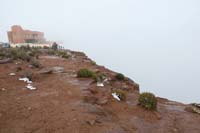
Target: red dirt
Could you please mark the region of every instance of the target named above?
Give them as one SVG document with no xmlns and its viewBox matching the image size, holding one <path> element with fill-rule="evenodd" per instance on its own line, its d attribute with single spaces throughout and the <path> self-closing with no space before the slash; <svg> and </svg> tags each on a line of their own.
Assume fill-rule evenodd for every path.
<svg viewBox="0 0 200 133">
<path fill-rule="evenodd" d="M 69 59 L 55 58 L 51 58 L 48 56 L 42 56 L 39 60 L 43 67 L 44 68 L 37 69 L 30 68 L 28 63 L 23 62 L 16 64 L 16 62 L 0 65 L 0 133 L 80 133 L 131 133 L 135 132 L 142 133 L 189 133 L 200 133 L 200 115 L 184 111 L 187 105 L 169 101 L 165 99 L 158 98 L 158 109 L 154 112 L 145 110 L 137 105 L 137 99 L 139 95 L 138 86 L 133 82 L 127 82 L 123 83 L 115 81 L 111 81 L 103 87 L 96 87 L 96 85 L 92 79 L 82 79 L 76 78 L 76 72 L 81 68 L 88 68 L 95 71 L 99 71 L 107 74 L 111 79 L 115 74 L 115 73 L 103 67 L 92 64 L 90 60 L 85 56 L 80 53 L 72 53 L 76 56 Z M 124 84 L 131 89 L 128 91 L 127 100 L 124 102 L 119 102 L 112 98 L 110 89 L 124 86 Z M 33 80 L 33 86 L 37 87 L 37 90 L 29 90 L 24 87 L 28 84 L 18 80 L 25 71 L 32 71 L 34 75 Z M 57 66 L 64 67 L 65 73 L 40 74 L 40 71 L 46 68 L 51 68 Z M 93 101 L 94 97 L 99 102 L 95 103 L 88 101 L 84 101 L 85 93 L 89 93 L 89 96 L 92 95 Z M 22 67 L 22 72 L 16 72 L 16 67 L 18 66 Z M 13 77 L 8 74 L 13 72 L 17 74 Z M 91 89 L 96 94 L 90 94 Z"/>
</svg>

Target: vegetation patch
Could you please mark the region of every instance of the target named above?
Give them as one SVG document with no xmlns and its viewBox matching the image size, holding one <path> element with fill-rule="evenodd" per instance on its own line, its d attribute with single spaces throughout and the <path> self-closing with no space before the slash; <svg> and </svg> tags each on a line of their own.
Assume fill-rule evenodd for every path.
<svg viewBox="0 0 200 133">
<path fill-rule="evenodd" d="M 156 110 L 157 106 L 157 100 L 154 94 L 147 92 L 143 92 L 145 93 L 141 93 L 138 100 L 140 106 L 144 107 L 145 109 L 152 110 Z"/>
<path fill-rule="evenodd" d="M 87 69 L 81 69 L 77 72 L 77 76 L 80 78 L 91 78 L 95 76 L 95 73 Z"/>
<path fill-rule="evenodd" d="M 115 78 L 118 80 L 122 81 L 125 80 L 125 76 L 123 74 L 119 73 L 117 74 L 116 74 Z"/>
<path fill-rule="evenodd" d="M 63 58 L 68 59 L 69 57 L 69 56 L 66 51 L 57 51 L 57 55 Z"/>
</svg>

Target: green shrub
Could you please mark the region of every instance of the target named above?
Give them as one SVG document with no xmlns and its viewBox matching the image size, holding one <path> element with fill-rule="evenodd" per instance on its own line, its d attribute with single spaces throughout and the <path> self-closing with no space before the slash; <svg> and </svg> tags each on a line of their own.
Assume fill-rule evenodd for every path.
<svg viewBox="0 0 200 133">
<path fill-rule="evenodd" d="M 118 80 L 125 80 L 125 76 L 123 74 L 119 73 L 117 74 L 116 74 L 115 78 Z"/>
<path fill-rule="evenodd" d="M 17 53 L 17 59 L 22 59 L 20 60 L 28 61 L 29 62 L 31 58 L 28 54 L 28 53 L 23 50 L 18 50 Z"/>
<path fill-rule="evenodd" d="M 63 58 L 67 58 L 65 59 L 69 58 L 69 56 L 66 51 L 59 51 L 58 50 L 57 55 L 62 57 Z"/>
<path fill-rule="evenodd" d="M 18 55 L 17 48 L 11 48 L 8 52 L 8 57 L 15 59 L 18 59 Z"/>
<path fill-rule="evenodd" d="M 39 61 L 35 59 L 32 59 L 31 61 L 31 65 L 35 67 L 35 68 L 39 68 L 41 65 Z"/>
<path fill-rule="evenodd" d="M 96 65 L 96 62 L 94 61 L 91 62 L 92 65 Z"/>
<path fill-rule="evenodd" d="M 116 93 L 116 94 L 120 99 L 121 101 L 125 101 L 126 99 L 126 95 L 128 94 L 124 91 L 119 89 L 112 91 L 112 93 Z"/>
<path fill-rule="evenodd" d="M 77 76 L 81 78 L 90 78 L 95 76 L 94 72 L 91 71 L 87 69 L 81 69 L 77 72 Z"/>
<path fill-rule="evenodd" d="M 140 106 L 144 107 L 145 109 L 152 110 L 156 110 L 157 106 L 157 100 L 154 94 L 147 92 L 143 92 L 145 93 L 141 93 L 138 100 Z"/>
<path fill-rule="evenodd" d="M 28 51 L 27 53 L 24 49 L 18 48 L 10 48 L 7 52 L 7 57 L 15 59 L 20 59 L 26 61 L 28 61 L 29 62 L 31 58 L 31 56 L 29 56 Z"/>
</svg>

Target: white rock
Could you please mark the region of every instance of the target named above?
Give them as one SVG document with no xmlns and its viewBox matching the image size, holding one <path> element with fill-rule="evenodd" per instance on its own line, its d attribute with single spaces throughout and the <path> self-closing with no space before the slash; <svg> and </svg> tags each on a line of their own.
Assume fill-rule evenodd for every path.
<svg viewBox="0 0 200 133">
<path fill-rule="evenodd" d="M 36 90 L 36 87 L 34 87 L 29 84 L 26 86 L 26 87 L 31 90 Z"/>
<path fill-rule="evenodd" d="M 7 89 L 3 88 L 2 87 L 2 91 L 5 91 Z"/>
<path fill-rule="evenodd" d="M 29 84 L 31 84 L 33 82 L 31 81 L 27 78 L 19 78 L 20 81 L 23 81 Z"/>
<path fill-rule="evenodd" d="M 105 78 L 103 82 L 108 82 L 108 78 Z"/>
<path fill-rule="evenodd" d="M 13 73 L 8 74 L 11 76 L 15 76 L 17 74 Z"/>
<path fill-rule="evenodd" d="M 112 95 L 116 100 L 120 101 L 120 99 L 116 93 L 112 93 Z"/>
<path fill-rule="evenodd" d="M 104 84 L 102 83 L 97 83 L 97 86 L 100 87 L 104 87 Z"/>
</svg>

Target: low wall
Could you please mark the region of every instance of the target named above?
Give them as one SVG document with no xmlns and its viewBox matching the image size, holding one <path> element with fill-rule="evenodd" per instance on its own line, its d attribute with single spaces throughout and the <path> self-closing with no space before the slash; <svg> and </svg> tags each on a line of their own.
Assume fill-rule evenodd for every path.
<svg viewBox="0 0 200 133">
<path fill-rule="evenodd" d="M 52 44 L 37 44 L 33 43 L 35 44 L 31 43 L 19 43 L 15 44 L 10 44 L 11 47 L 19 47 L 23 46 L 36 47 L 52 47 Z"/>
</svg>

